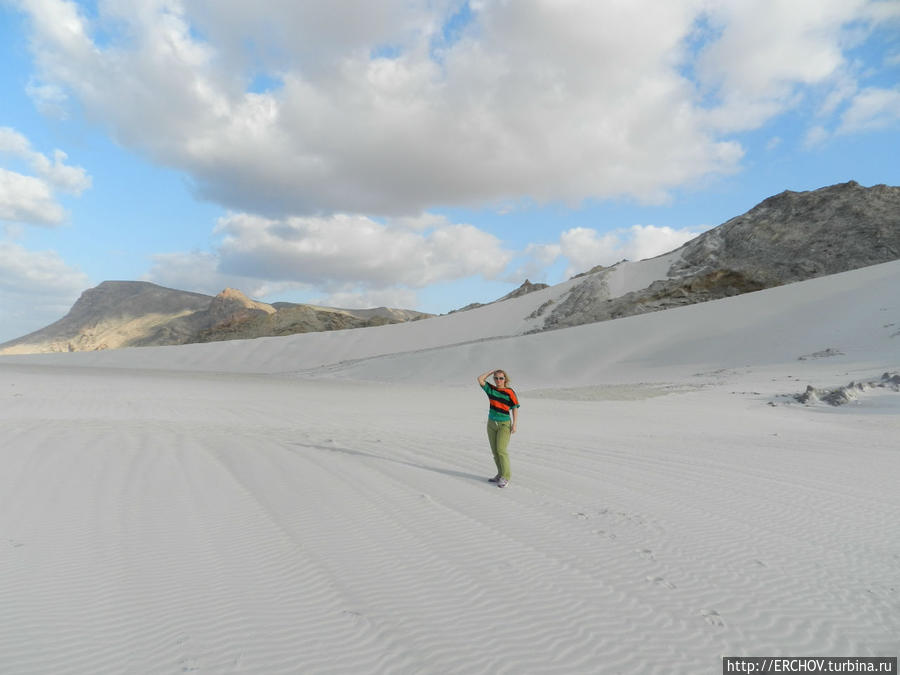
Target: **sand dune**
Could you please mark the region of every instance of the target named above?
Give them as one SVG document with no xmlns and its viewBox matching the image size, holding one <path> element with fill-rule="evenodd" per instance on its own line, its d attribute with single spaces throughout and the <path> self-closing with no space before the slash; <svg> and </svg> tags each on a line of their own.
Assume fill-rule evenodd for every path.
<svg viewBox="0 0 900 675">
<path fill-rule="evenodd" d="M 900 496 L 897 492 L 900 393 L 872 389 L 847 406 L 801 405 L 789 397 L 808 386 L 835 387 L 900 368 L 900 261 L 739 297 L 611 322 L 531 335 L 525 317 L 560 288 L 464 313 L 399 326 L 218 344 L 0 358 L 0 673 L 720 673 L 723 655 L 896 655 L 900 650 Z M 512 443 L 513 480 L 506 491 L 485 482 L 493 470 L 483 431 L 486 403 L 473 378 L 491 366 L 508 368 L 522 397 L 521 426 Z"/>
</svg>

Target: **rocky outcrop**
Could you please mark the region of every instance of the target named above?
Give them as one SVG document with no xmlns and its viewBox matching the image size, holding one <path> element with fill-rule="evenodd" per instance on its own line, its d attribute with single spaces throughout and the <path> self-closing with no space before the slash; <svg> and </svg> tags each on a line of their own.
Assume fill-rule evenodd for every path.
<svg viewBox="0 0 900 675">
<path fill-rule="evenodd" d="M 687 276 L 719 269 L 734 270 L 769 286 L 837 273 L 900 258 L 900 187 L 879 185 L 868 189 L 853 181 L 808 192 L 785 192 L 767 199 L 749 211 L 696 238 L 682 247 L 680 260 L 671 267 L 670 276 Z"/>
<path fill-rule="evenodd" d="M 0 353 L 21 353 L 98 350 L 118 348 L 132 344 L 136 336 L 155 332 L 162 326 L 172 324 L 164 344 L 177 344 L 189 338 L 191 328 L 178 321 L 208 307 L 211 297 L 206 295 L 165 288 L 151 283 L 130 281 L 106 281 L 96 287 L 84 291 L 65 317 L 31 334 L 0 345 Z"/>
<path fill-rule="evenodd" d="M 763 289 L 766 285 L 733 270 L 716 270 L 679 278 L 656 281 L 644 289 L 630 292 L 610 299 L 607 292 L 604 296 L 605 281 L 602 277 L 585 282 L 575 287 L 546 319 L 542 329 L 547 330 L 619 318 L 722 298 Z"/>
<path fill-rule="evenodd" d="M 900 188 L 880 185 L 868 189 L 853 181 L 808 192 L 785 192 L 767 199 L 749 211 L 699 236 L 668 255 L 673 259 L 666 278 L 654 282 L 645 288 L 611 297 L 605 281 L 616 267 L 593 269 L 547 312 L 541 329 L 546 330 L 623 317 L 721 298 L 885 262 L 900 258 Z"/>
<path fill-rule="evenodd" d="M 511 299 L 520 297 L 549 287 L 549 284 L 539 283 L 535 284 L 526 279 L 522 285 L 513 291 L 502 297 L 494 301 L 487 303 L 472 303 L 461 308 L 453 311 L 451 313 L 470 310 Z"/>
<path fill-rule="evenodd" d="M 84 292 L 65 317 L 39 331 L 0 345 L 0 354 L 101 350 L 128 347 L 181 344 L 261 337 L 379 325 L 423 318 L 429 315 L 409 310 L 385 308 L 361 310 L 345 310 L 290 303 L 268 304 L 252 300 L 236 289 L 226 289 L 215 297 L 165 288 L 148 282 L 108 281 Z"/>
<path fill-rule="evenodd" d="M 876 389 L 894 392 L 900 392 L 900 373 L 894 372 L 885 372 L 879 380 L 859 381 L 851 382 L 847 385 L 831 389 L 817 389 L 810 384 L 802 394 L 793 395 L 795 400 L 806 405 L 814 405 L 821 402 L 834 406 L 838 406 L 857 401 L 860 395 Z"/>
<path fill-rule="evenodd" d="M 311 305 L 291 304 L 283 303 L 273 313 L 255 308 L 241 308 L 231 315 L 220 319 L 198 333 L 195 342 L 209 342 L 233 339 L 249 339 L 268 336 L 281 336 L 294 334 L 359 328 L 400 322 L 426 316 L 419 313 L 410 313 L 408 318 L 400 318 L 408 316 L 401 310 L 387 310 L 383 312 L 364 310 L 359 315 L 356 311 L 317 307 Z"/>
</svg>

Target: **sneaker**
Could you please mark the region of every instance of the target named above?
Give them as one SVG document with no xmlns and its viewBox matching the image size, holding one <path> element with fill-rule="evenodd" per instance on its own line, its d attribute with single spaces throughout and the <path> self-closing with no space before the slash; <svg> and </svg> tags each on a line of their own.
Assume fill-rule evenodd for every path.
<svg viewBox="0 0 900 675">
<path fill-rule="evenodd" d="M 509 485 L 509 480 L 505 478 L 501 477 L 500 477 L 497 483 L 497 487 L 500 488 L 505 488 Z"/>
<path fill-rule="evenodd" d="M 492 478 L 489 479 L 489 482 L 496 483 L 500 480 L 501 477 L 500 474 L 498 474 Z"/>
</svg>

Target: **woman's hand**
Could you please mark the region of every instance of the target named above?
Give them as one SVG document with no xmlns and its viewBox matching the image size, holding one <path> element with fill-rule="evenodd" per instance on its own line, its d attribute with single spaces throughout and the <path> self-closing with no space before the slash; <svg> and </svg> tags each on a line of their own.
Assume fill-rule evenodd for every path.
<svg viewBox="0 0 900 675">
<path fill-rule="evenodd" d="M 490 377 L 495 372 L 495 369 L 492 369 L 478 376 L 477 380 L 478 380 L 479 385 L 483 387 L 488 377 Z"/>
</svg>

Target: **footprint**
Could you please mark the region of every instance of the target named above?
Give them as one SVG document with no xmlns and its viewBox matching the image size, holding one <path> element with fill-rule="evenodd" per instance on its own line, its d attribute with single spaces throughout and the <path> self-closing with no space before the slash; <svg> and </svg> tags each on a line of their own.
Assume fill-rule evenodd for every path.
<svg viewBox="0 0 900 675">
<path fill-rule="evenodd" d="M 715 610 L 708 610 L 704 609 L 699 611 L 709 625 L 715 628 L 725 628 L 725 623 L 720 614 Z"/>
<path fill-rule="evenodd" d="M 572 514 L 574 516 L 580 519 L 585 520 L 589 519 L 588 515 L 582 512 L 577 512 Z"/>
<path fill-rule="evenodd" d="M 608 539 L 613 540 L 617 538 L 617 535 L 610 533 L 605 530 L 593 530 L 592 533 L 596 535 L 604 537 Z"/>
<path fill-rule="evenodd" d="M 341 615 L 348 618 L 353 624 L 358 625 L 368 624 L 369 622 L 368 618 L 362 612 L 353 610 L 342 610 Z"/>
<path fill-rule="evenodd" d="M 635 549 L 639 554 L 646 559 L 651 560 L 656 560 L 652 550 L 648 549 Z"/>
<path fill-rule="evenodd" d="M 647 576 L 646 579 L 649 582 L 659 586 L 673 590 L 677 588 L 674 584 L 662 577 L 657 577 Z"/>
</svg>

